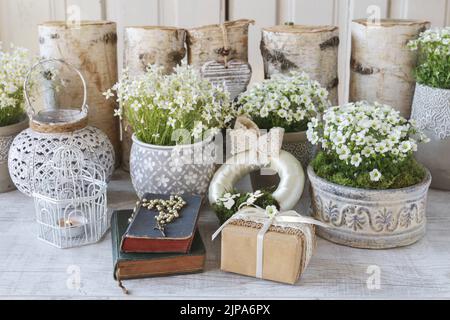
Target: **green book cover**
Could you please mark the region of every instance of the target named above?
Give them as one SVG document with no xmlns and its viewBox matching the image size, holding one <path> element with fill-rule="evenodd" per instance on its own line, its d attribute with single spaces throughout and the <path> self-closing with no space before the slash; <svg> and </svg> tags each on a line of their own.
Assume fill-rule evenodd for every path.
<svg viewBox="0 0 450 320">
<path fill-rule="evenodd" d="M 112 252 L 114 268 L 114 278 L 118 280 L 177 274 L 189 273 L 202 271 L 205 259 L 206 250 L 198 230 L 196 230 L 190 253 L 125 253 L 120 250 L 122 235 L 125 233 L 128 226 L 128 220 L 132 214 L 132 210 L 119 210 L 113 212 L 111 219 Z"/>
</svg>

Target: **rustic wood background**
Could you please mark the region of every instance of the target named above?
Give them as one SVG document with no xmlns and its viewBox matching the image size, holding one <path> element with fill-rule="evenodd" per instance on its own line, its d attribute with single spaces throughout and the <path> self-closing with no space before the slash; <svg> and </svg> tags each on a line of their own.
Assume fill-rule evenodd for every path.
<svg viewBox="0 0 450 320">
<path fill-rule="evenodd" d="M 341 39 L 339 68 L 340 78 L 339 94 L 341 103 L 348 100 L 348 64 L 350 48 L 348 28 L 350 19 L 371 17 L 379 10 L 380 18 L 409 18 L 426 19 L 432 22 L 432 26 L 444 26 L 450 24 L 450 0 L 314 0 L 204 0 L 0 0 L 0 40 L 6 44 L 13 43 L 38 51 L 37 24 L 49 20 L 73 18 L 79 15 L 81 19 L 107 19 L 117 22 L 119 35 L 118 50 L 119 65 L 122 65 L 123 51 L 123 27 L 133 25 L 167 25 L 189 27 L 222 22 L 226 14 L 229 19 L 247 18 L 256 20 L 256 25 L 250 28 L 249 41 L 249 57 L 254 73 L 252 81 L 257 81 L 263 78 L 262 60 L 259 49 L 260 35 L 260 28 L 290 21 L 300 24 L 330 24 L 339 26 Z M 229 10 L 224 10 L 227 1 Z"/>
</svg>

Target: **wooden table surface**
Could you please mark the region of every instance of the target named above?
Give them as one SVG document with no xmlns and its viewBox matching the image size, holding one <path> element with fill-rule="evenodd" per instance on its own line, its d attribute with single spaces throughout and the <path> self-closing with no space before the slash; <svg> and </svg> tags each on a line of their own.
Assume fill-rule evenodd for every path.
<svg viewBox="0 0 450 320">
<path fill-rule="evenodd" d="M 450 192 L 430 190 L 427 215 L 427 233 L 424 239 L 409 247 L 386 250 L 372 250 L 356 249 L 337 245 L 322 239 L 318 240 L 315 253 L 307 269 L 298 283 L 292 286 L 219 271 L 220 239 L 211 242 L 210 237 L 220 224 L 214 214 L 206 205 L 202 211 L 199 226 L 202 237 L 207 247 L 207 259 L 205 273 L 124 281 L 131 294 L 124 295 L 113 279 L 112 270 L 111 240 L 109 231 L 99 243 L 73 249 L 57 249 L 38 240 L 36 236 L 37 227 L 35 222 L 33 200 L 16 191 L 0 194 L 0 299 L 28 298 L 33 299 L 83 299 L 87 298 L 114 299 L 132 298 L 177 299 L 227 299 L 231 298 L 252 299 L 334 299 L 367 298 L 371 299 L 428 298 L 450 298 Z M 110 208 L 132 208 L 136 198 L 127 173 L 118 170 L 109 186 L 108 199 Z M 305 196 L 298 210 L 303 210 L 307 205 L 308 200 Z M 373 280 L 379 274 L 379 287 Z M 240 184 L 248 186 L 248 180 Z"/>
</svg>

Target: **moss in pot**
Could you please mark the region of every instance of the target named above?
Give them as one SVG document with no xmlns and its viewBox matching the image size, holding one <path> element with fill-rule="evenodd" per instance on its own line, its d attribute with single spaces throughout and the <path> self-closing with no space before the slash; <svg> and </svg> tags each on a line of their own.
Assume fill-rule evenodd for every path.
<svg viewBox="0 0 450 320">
<path fill-rule="evenodd" d="M 358 102 L 328 109 L 324 114 L 322 121 L 312 119 L 307 134 L 309 140 L 315 145 L 320 146 L 321 150 L 308 168 L 308 175 L 311 182 L 313 216 L 330 225 L 330 228 L 318 228 L 318 234 L 327 239 L 345 245 L 364 248 L 389 248 L 411 244 L 420 239 L 425 233 L 425 214 L 427 193 L 431 178 L 429 171 L 415 160 L 413 156 L 419 142 L 425 142 L 429 140 L 414 126 L 414 122 L 409 121 L 400 116 L 399 112 L 388 106 L 375 103 Z"/>
</svg>

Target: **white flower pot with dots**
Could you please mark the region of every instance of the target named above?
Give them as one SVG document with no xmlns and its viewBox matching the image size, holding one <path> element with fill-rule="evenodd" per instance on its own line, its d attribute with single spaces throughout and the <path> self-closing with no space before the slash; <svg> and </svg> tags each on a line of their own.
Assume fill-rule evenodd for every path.
<svg viewBox="0 0 450 320">
<path fill-rule="evenodd" d="M 87 125 L 88 106 L 86 104 L 86 84 L 80 72 L 62 60 L 48 59 L 35 64 L 31 69 L 25 83 L 25 96 L 27 103 L 27 111 L 31 127 L 23 131 L 15 137 L 10 148 L 8 160 L 8 165 L 12 181 L 19 191 L 29 196 L 33 194 L 33 181 L 35 174 L 45 162 L 51 159 L 56 149 L 62 146 L 72 146 L 81 150 L 85 160 L 101 165 L 104 169 L 107 181 L 111 178 L 113 172 L 115 157 L 113 147 L 107 136 L 98 129 Z M 80 78 L 80 84 L 84 89 L 84 97 L 82 98 L 81 109 L 75 109 L 73 103 L 68 105 L 74 88 L 77 84 L 73 83 L 73 72 L 77 73 Z M 34 85 L 31 89 L 28 84 L 32 77 L 43 77 L 33 80 Z M 35 97 L 30 94 L 30 90 L 38 90 L 39 96 Z"/>
</svg>

